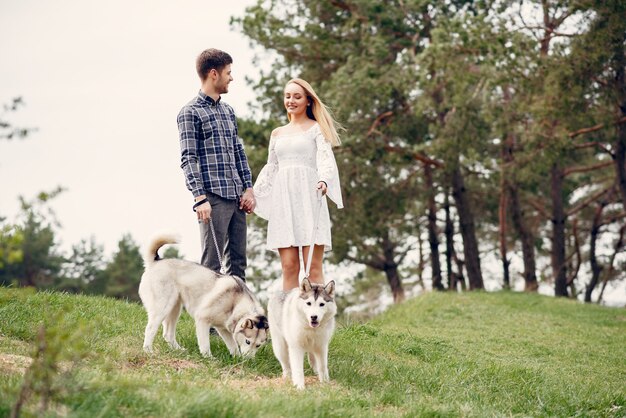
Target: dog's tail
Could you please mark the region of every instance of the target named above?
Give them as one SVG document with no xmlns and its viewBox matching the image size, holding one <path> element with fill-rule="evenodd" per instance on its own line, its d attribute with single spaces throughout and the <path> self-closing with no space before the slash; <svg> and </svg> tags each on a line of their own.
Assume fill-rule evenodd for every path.
<svg viewBox="0 0 626 418">
<path fill-rule="evenodd" d="M 175 236 L 163 234 L 164 235 L 159 235 L 152 239 L 146 250 L 144 254 L 144 262 L 146 267 L 161 259 L 158 254 L 158 250 L 164 245 L 169 244 L 175 244 L 179 241 Z"/>
</svg>

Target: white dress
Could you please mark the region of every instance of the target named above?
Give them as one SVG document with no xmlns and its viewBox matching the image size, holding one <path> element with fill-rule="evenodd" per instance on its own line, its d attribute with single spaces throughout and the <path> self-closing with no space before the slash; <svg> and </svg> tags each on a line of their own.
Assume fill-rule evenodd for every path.
<svg viewBox="0 0 626 418">
<path fill-rule="evenodd" d="M 317 123 L 303 132 L 274 136 L 270 138 L 268 161 L 259 174 L 253 187 L 256 200 L 255 214 L 268 220 L 267 241 L 267 248 L 274 251 L 279 248 L 307 246 L 311 244 L 313 228 L 320 205 L 317 195 L 317 185 L 319 181 L 325 181 L 327 185 L 327 195 L 339 208 L 343 208 L 338 171 L 331 145 L 323 136 Z M 331 226 L 327 203 L 327 199 L 323 196 L 315 240 L 316 245 L 324 245 L 326 251 L 331 250 Z"/>
</svg>

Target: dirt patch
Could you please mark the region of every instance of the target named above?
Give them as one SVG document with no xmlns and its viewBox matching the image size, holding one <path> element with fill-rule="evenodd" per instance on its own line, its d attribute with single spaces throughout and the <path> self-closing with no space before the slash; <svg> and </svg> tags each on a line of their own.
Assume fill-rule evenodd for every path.
<svg viewBox="0 0 626 418">
<path fill-rule="evenodd" d="M 223 383 L 235 389 L 242 390 L 248 393 L 254 393 L 254 390 L 262 388 L 267 388 L 287 390 L 295 389 L 290 379 L 284 379 L 281 377 L 271 378 L 260 376 L 253 376 L 255 377 L 241 378 L 227 378 L 223 380 Z M 334 382 L 321 383 L 316 376 L 305 376 L 305 387 L 307 388 L 327 386 L 338 387 Z"/>
<path fill-rule="evenodd" d="M 202 367 L 201 365 L 189 360 L 181 359 L 160 359 L 141 357 L 130 358 L 122 367 L 122 369 L 138 369 L 143 367 L 148 364 L 152 366 L 164 366 L 178 371 L 190 369 L 198 369 Z"/>
<path fill-rule="evenodd" d="M 198 369 L 202 367 L 202 366 L 192 361 L 181 359 L 173 359 L 169 360 L 164 360 L 163 363 L 166 366 L 171 367 L 177 371 L 189 369 Z"/>
<path fill-rule="evenodd" d="M 25 372 L 32 362 L 32 360 L 30 357 L 17 355 L 0 353 L 0 369 L 4 371 L 8 371 L 10 373 L 15 373 L 24 374 Z"/>
</svg>

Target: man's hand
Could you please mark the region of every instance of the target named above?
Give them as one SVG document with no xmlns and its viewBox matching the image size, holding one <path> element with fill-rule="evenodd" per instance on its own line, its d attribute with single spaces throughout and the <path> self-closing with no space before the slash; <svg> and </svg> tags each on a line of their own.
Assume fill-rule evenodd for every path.
<svg viewBox="0 0 626 418">
<path fill-rule="evenodd" d="M 252 213 L 256 206 L 256 201 L 254 197 L 254 193 L 252 188 L 247 188 L 241 197 L 240 204 L 239 208 L 243 210 L 248 214 Z"/>
<path fill-rule="evenodd" d="M 208 224 L 211 217 L 212 207 L 208 201 L 196 207 L 196 212 L 198 220 L 202 221 L 203 223 Z M 206 198 L 206 195 L 195 197 L 195 201 L 198 202 Z"/>
</svg>

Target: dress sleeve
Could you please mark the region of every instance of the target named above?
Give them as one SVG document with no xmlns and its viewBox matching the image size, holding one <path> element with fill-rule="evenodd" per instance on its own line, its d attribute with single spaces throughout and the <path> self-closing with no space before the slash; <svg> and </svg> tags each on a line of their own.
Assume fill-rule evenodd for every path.
<svg viewBox="0 0 626 418">
<path fill-rule="evenodd" d="M 262 169 L 257 177 L 256 181 L 253 188 L 256 201 L 256 205 L 254 213 L 264 219 L 269 220 L 271 204 L 271 195 L 275 177 L 278 170 L 278 160 L 275 151 L 275 137 L 271 137 L 268 153 L 268 160 L 266 165 Z"/>
<path fill-rule="evenodd" d="M 324 181 L 327 185 L 327 196 L 336 204 L 339 209 L 343 208 L 343 203 L 338 170 L 331 144 L 325 139 L 318 127 L 316 135 L 317 154 L 316 157 L 318 176 L 319 181 Z"/>
</svg>

